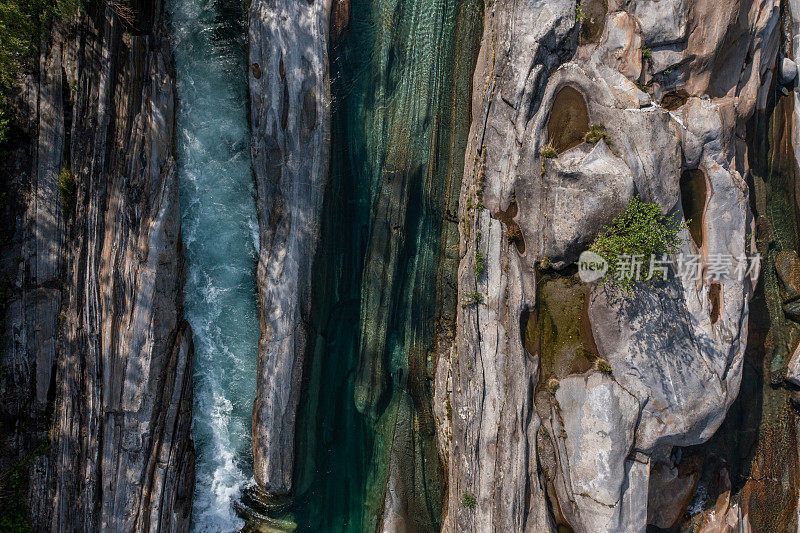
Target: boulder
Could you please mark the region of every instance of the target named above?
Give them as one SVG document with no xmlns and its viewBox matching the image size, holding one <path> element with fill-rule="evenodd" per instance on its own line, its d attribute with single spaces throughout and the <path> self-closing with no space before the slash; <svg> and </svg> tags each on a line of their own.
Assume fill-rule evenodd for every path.
<svg viewBox="0 0 800 533">
<path fill-rule="evenodd" d="M 600 140 L 595 145 L 583 144 L 562 154 L 556 159 L 544 160 L 543 212 L 544 254 L 555 268 L 562 268 L 574 262 L 583 250 L 587 248 L 605 224 L 609 224 L 614 217 L 624 209 L 634 192 L 633 180 L 630 170 L 621 159 L 613 154 L 604 141 Z"/>
</svg>

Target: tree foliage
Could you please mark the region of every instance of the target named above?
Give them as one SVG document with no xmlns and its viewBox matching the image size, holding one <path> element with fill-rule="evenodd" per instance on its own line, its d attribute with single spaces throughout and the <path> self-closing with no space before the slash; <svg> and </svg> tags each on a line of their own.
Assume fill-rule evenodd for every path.
<svg viewBox="0 0 800 533">
<path fill-rule="evenodd" d="M 8 108 L 6 94 L 21 70 L 33 61 L 33 55 L 41 46 L 50 25 L 56 18 L 68 17 L 77 13 L 81 0 L 0 0 L 0 144 L 6 140 L 11 117 Z"/>
</svg>

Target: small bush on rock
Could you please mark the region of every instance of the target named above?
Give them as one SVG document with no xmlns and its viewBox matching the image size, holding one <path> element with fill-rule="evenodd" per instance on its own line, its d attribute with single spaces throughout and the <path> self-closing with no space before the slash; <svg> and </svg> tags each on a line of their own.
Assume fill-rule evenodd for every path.
<svg viewBox="0 0 800 533">
<path fill-rule="evenodd" d="M 611 286 L 624 289 L 626 293 L 630 293 L 638 281 L 645 281 L 649 283 L 652 278 L 660 275 L 651 272 L 651 257 L 659 261 L 663 256 L 676 253 L 683 243 L 678 234 L 685 225 L 661 214 L 661 208 L 658 204 L 643 202 L 634 197 L 623 212 L 613 219 L 610 225 L 603 227 L 589 249 L 607 260 L 608 269 L 603 280 Z"/>
<path fill-rule="evenodd" d="M 461 502 L 463 506 L 469 509 L 474 509 L 477 504 L 477 500 L 474 494 L 466 492 L 462 495 Z"/>
<path fill-rule="evenodd" d="M 77 187 L 76 179 L 69 169 L 63 167 L 58 179 L 58 189 L 62 202 L 65 213 L 70 213 L 76 197 Z"/>
<path fill-rule="evenodd" d="M 465 308 L 474 305 L 482 304 L 484 300 L 482 294 L 477 291 L 466 294 L 465 300 L 461 306 Z"/>
<path fill-rule="evenodd" d="M 479 249 L 476 249 L 475 256 L 475 273 L 476 279 L 480 278 L 484 274 L 486 270 L 486 260 L 484 252 Z"/>
<path fill-rule="evenodd" d="M 613 371 L 611 364 L 606 360 L 602 358 L 598 358 L 596 362 L 596 366 L 597 370 L 605 374 L 611 375 Z"/>
<path fill-rule="evenodd" d="M 540 151 L 540 155 L 544 158 L 555 158 L 558 156 L 558 152 L 551 142 L 542 147 Z"/>
<path fill-rule="evenodd" d="M 584 141 L 590 144 L 595 144 L 601 140 L 603 140 L 608 146 L 610 143 L 610 139 L 603 125 L 592 125 L 584 137 Z"/>
</svg>

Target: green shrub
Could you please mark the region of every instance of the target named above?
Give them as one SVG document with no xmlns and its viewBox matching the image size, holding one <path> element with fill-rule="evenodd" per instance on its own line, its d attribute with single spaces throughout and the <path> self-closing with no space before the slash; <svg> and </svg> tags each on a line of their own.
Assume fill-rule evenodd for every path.
<svg viewBox="0 0 800 533">
<path fill-rule="evenodd" d="M 466 307 L 474 305 L 482 304 L 484 301 L 483 296 L 479 291 L 474 291 L 467 294 L 463 303 L 462 302 L 462 307 Z"/>
<path fill-rule="evenodd" d="M 583 21 L 586 17 L 586 15 L 580 3 L 579 3 L 577 4 L 576 5 L 575 11 L 576 17 L 576 22 Z"/>
<path fill-rule="evenodd" d="M 651 60 L 652 58 L 652 52 L 650 48 L 646 46 L 643 46 L 642 51 L 642 58 L 645 59 Z"/>
<path fill-rule="evenodd" d="M 64 18 L 74 15 L 80 7 L 80 0 L 0 0 L 0 145 L 7 140 L 11 117 L 5 96 L 22 68 L 26 65 L 34 63 L 33 55 L 43 40 L 44 35 L 55 18 Z"/>
<path fill-rule="evenodd" d="M 584 141 L 590 144 L 597 144 L 600 140 L 604 140 L 607 145 L 610 145 L 610 139 L 603 125 L 592 125 L 589 129 L 584 136 Z"/>
<path fill-rule="evenodd" d="M 468 492 L 464 492 L 462 496 L 461 502 L 463 506 L 469 509 L 474 509 L 477 504 L 477 500 L 474 494 Z"/>
<path fill-rule="evenodd" d="M 480 278 L 484 274 L 486 270 L 486 261 L 484 252 L 481 250 L 476 248 L 475 257 L 475 273 L 476 279 Z"/>
<path fill-rule="evenodd" d="M 640 280 L 649 282 L 652 276 L 650 272 L 650 258 L 654 255 L 659 260 L 663 254 L 675 254 L 683 243 L 677 233 L 686 225 L 663 216 L 659 204 L 642 202 L 635 196 L 623 212 L 613 219 L 611 224 L 603 228 L 589 249 L 605 259 L 608 263 L 608 269 L 603 280 L 612 286 L 624 289 L 629 294 L 637 281 L 634 268 L 630 268 L 626 263 L 637 257 L 642 261 L 638 271 Z"/>
<path fill-rule="evenodd" d="M 558 152 L 552 144 L 553 143 L 549 143 L 541 148 L 540 153 L 541 157 L 546 158 L 554 158 L 558 156 Z"/>
<path fill-rule="evenodd" d="M 77 185 L 74 175 L 65 166 L 59 175 L 58 182 L 58 189 L 62 202 L 65 213 L 70 213 L 76 198 Z"/>
<path fill-rule="evenodd" d="M 50 442 L 43 442 L 27 455 L 13 463 L 7 470 L 0 472 L 0 507 L 2 511 L 0 515 L 0 531 L 14 533 L 33 532 L 30 522 L 30 510 L 28 504 L 29 470 L 37 456 L 49 454 L 50 450 Z"/>
<path fill-rule="evenodd" d="M 608 361 L 602 358 L 598 358 L 596 362 L 596 366 L 597 370 L 605 374 L 611 375 L 613 371 L 612 367 Z"/>
</svg>

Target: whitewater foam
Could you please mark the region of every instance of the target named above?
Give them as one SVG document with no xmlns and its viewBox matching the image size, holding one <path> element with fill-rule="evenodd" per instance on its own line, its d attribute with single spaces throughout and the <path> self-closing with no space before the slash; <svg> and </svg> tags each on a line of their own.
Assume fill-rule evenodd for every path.
<svg viewBox="0 0 800 533">
<path fill-rule="evenodd" d="M 231 503 L 240 497 L 242 486 L 252 482 L 252 462 L 250 417 L 255 390 L 255 370 L 259 329 L 255 280 L 257 234 L 255 195 L 249 151 L 249 129 L 247 119 L 246 69 L 242 42 L 244 30 L 241 20 L 223 20 L 223 10 L 229 18 L 236 10 L 219 4 L 224 1 L 235 3 L 239 0 L 170 0 L 168 6 L 177 78 L 177 155 L 181 188 L 182 234 L 187 264 L 184 311 L 195 335 L 194 416 L 192 431 L 196 449 L 196 486 L 192 520 L 192 531 L 238 531 L 244 523 L 235 514 Z"/>
</svg>

